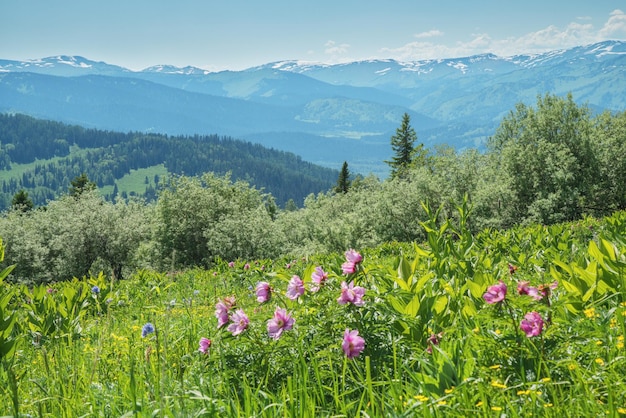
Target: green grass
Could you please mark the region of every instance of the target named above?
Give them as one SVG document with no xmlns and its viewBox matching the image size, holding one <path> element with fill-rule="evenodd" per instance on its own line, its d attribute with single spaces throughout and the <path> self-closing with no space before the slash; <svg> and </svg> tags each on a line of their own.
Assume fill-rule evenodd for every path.
<svg viewBox="0 0 626 418">
<path fill-rule="evenodd" d="M 0 410 L 5 415 L 70 417 L 81 416 L 224 416 L 293 417 L 358 416 L 395 417 L 540 416 L 545 417 L 626 416 L 626 361 L 624 343 L 626 332 L 626 212 L 601 221 L 592 219 L 550 227 L 534 226 L 502 232 L 488 231 L 475 236 L 451 224 L 425 224 L 429 231 L 428 245 L 390 244 L 361 251 L 364 257 L 350 277 L 343 273 L 344 254 L 323 254 L 299 260 L 235 260 L 232 266 L 222 263 L 212 269 L 169 272 L 139 271 L 127 280 L 113 283 L 103 276 L 33 287 L 3 283 L 0 289 L 0 382 Z M 239 336 L 216 326 L 215 305 L 226 298 L 235 298 L 229 316 L 240 308 L 249 316 L 249 325 Z M 296 323 L 276 340 L 269 337 L 267 323 L 277 307 L 285 307 Z M 344 330 L 357 330 L 365 340 L 365 350 L 353 359 L 347 359 L 341 347 Z M 337 303 L 344 280 L 365 288 L 364 305 Z M 540 334 L 529 338 L 519 326 L 527 312 L 538 312 L 545 322 Z M 520 281 L 537 288 L 557 280 L 557 286 L 536 299 L 516 291 Z M 509 287 L 504 300 L 490 305 L 483 298 L 485 291 L 500 281 Z M 306 292 L 295 300 L 288 299 L 288 284 L 295 274 L 304 279 Z M 262 280 L 273 287 L 271 299 L 262 305 L 256 300 L 255 287 Z M 317 293 L 312 291 L 311 274 L 320 265 L 329 275 Z M 201 336 L 212 340 L 208 354 L 197 351 Z M 157 330 L 142 337 L 142 328 L 150 321 Z"/>
<path fill-rule="evenodd" d="M 154 178 L 156 174 L 160 177 L 160 181 L 164 181 L 168 174 L 167 170 L 163 164 L 141 169 L 133 170 L 128 174 L 117 180 L 116 183 L 118 187 L 118 193 L 125 192 L 129 194 L 134 193 L 138 195 L 143 194 L 148 186 L 155 187 Z M 114 186 L 105 186 L 99 189 L 103 195 L 112 194 Z M 146 176 L 148 179 L 148 184 L 145 183 Z"/>
</svg>

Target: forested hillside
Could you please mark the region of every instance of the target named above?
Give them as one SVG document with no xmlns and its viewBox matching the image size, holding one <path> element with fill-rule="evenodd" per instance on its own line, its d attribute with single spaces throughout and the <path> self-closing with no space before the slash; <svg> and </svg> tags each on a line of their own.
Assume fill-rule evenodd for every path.
<svg viewBox="0 0 626 418">
<path fill-rule="evenodd" d="M 36 206 L 42 205 L 66 192 L 72 179 L 84 173 L 101 188 L 110 186 L 109 199 L 122 192 L 115 186 L 118 181 L 135 170 L 164 166 L 168 173 L 193 176 L 208 172 L 222 175 L 230 171 L 234 180 L 241 179 L 272 194 L 278 204 L 283 204 L 291 199 L 300 203 L 309 194 L 328 190 L 335 182 L 338 172 L 306 162 L 294 154 L 266 148 L 260 145 L 215 135 L 205 136 L 172 136 L 134 132 L 124 133 L 90 129 L 49 121 L 40 120 L 18 114 L 0 114 L 0 210 L 9 207 L 13 196 L 21 189 L 26 190 Z M 160 178 L 151 176 L 142 186 L 142 190 L 129 193 L 144 196 L 150 200 L 155 198 Z"/>
</svg>

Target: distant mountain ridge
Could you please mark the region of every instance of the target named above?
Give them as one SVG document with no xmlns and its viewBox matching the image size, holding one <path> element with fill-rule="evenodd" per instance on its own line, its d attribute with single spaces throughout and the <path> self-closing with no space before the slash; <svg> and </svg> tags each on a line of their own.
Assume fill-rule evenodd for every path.
<svg viewBox="0 0 626 418">
<path fill-rule="evenodd" d="M 334 65 L 289 61 L 274 62 L 240 71 L 211 72 L 194 67 L 156 66 L 137 71 L 76 56 L 59 56 L 27 61 L 0 60 L 0 112 L 14 112 L 102 129 L 179 134 L 213 134 L 228 135 L 299 154 L 306 160 L 337 168 L 345 160 L 357 171 L 385 173 L 384 160 L 390 156 L 389 139 L 399 125 L 403 113 L 408 112 L 419 139 L 428 147 L 438 143 L 446 143 L 457 148 L 482 146 L 504 116 L 519 102 L 533 105 L 538 95 L 572 93 L 575 101 L 589 105 L 595 111 L 625 111 L 626 104 L 626 41 L 607 41 L 599 43 L 543 53 L 501 57 L 491 54 L 482 54 L 468 57 L 404 62 L 389 60 L 360 61 Z"/>
</svg>

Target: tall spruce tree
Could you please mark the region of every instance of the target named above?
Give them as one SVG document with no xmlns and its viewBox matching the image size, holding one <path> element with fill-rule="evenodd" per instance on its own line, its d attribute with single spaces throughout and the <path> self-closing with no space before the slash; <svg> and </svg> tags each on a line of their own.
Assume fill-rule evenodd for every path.
<svg viewBox="0 0 626 418">
<path fill-rule="evenodd" d="M 79 197 L 83 192 L 96 189 L 96 184 L 87 177 L 86 173 L 83 173 L 72 180 L 71 181 L 71 185 L 69 189 L 69 195 L 75 197 Z"/>
<path fill-rule="evenodd" d="M 350 175 L 348 167 L 348 162 L 344 161 L 343 165 L 338 177 L 337 184 L 334 190 L 337 193 L 347 193 L 350 187 Z"/>
<path fill-rule="evenodd" d="M 32 210 L 34 207 L 33 201 L 30 198 L 27 192 L 23 188 L 14 195 L 11 203 L 11 207 L 15 210 L 19 210 L 25 212 Z"/>
<path fill-rule="evenodd" d="M 396 131 L 395 135 L 391 136 L 391 145 L 392 149 L 395 153 L 390 161 L 385 161 L 391 168 L 391 177 L 393 178 L 405 176 L 406 172 L 413 162 L 416 150 L 414 145 L 417 139 L 417 135 L 410 123 L 410 117 L 408 113 L 403 114 L 401 126 Z"/>
</svg>

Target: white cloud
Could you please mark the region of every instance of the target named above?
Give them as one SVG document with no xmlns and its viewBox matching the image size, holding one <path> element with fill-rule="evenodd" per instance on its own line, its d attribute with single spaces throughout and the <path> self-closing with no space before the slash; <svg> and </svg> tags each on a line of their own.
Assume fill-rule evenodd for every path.
<svg viewBox="0 0 626 418">
<path fill-rule="evenodd" d="M 626 35 L 626 14 L 622 10 L 616 9 L 610 15 L 609 19 L 600 31 L 600 36 L 604 37 L 621 36 Z"/>
<path fill-rule="evenodd" d="M 419 33 L 414 35 L 414 37 L 419 39 L 424 38 L 430 38 L 434 37 L 443 36 L 444 34 L 445 33 L 439 30 L 430 30 L 430 31 Z"/>
<path fill-rule="evenodd" d="M 626 39 L 626 14 L 618 9 L 610 13 L 608 20 L 600 29 L 596 29 L 585 17 L 578 18 L 578 22 L 573 22 L 562 28 L 552 25 L 540 30 L 520 36 L 501 39 L 493 39 L 488 33 L 472 34 L 468 41 L 459 41 L 454 44 L 440 44 L 425 40 L 443 33 L 435 30 L 414 35 L 421 40 L 408 43 L 398 48 L 385 48 L 380 51 L 390 57 L 402 61 L 429 59 L 462 57 L 490 52 L 500 56 L 509 56 L 528 53 L 536 53 L 582 45 L 598 42 L 609 39 Z"/>
<path fill-rule="evenodd" d="M 329 41 L 325 43 L 325 53 L 329 55 L 333 55 L 333 56 L 346 54 L 347 53 L 350 46 L 349 44 L 338 44 L 334 41 L 330 40 Z"/>
</svg>

